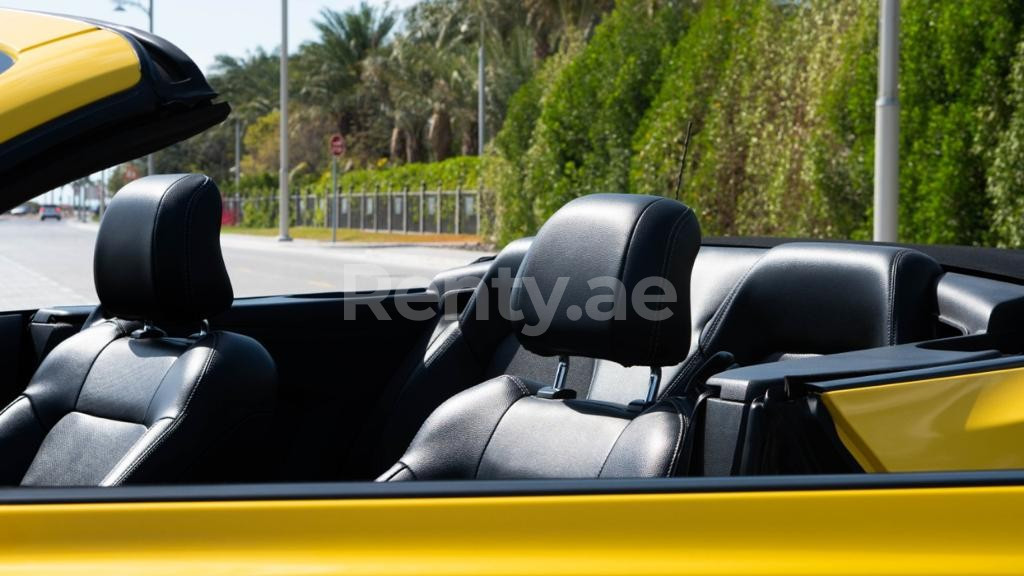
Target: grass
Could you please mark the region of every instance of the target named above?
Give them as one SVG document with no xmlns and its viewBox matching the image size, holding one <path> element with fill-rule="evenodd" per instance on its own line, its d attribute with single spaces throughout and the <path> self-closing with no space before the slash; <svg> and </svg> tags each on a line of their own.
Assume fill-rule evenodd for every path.
<svg viewBox="0 0 1024 576">
<path fill-rule="evenodd" d="M 475 235 L 435 234 L 409 234 L 367 231 L 355 229 L 339 228 L 337 232 L 338 242 L 396 243 L 414 243 L 481 244 L 481 238 Z M 330 228 L 312 227 L 293 227 L 289 230 L 292 237 L 298 239 L 307 239 L 321 241 L 331 241 L 332 232 Z M 227 226 L 222 229 L 223 233 L 263 236 L 277 236 L 278 228 L 256 228 Z"/>
</svg>

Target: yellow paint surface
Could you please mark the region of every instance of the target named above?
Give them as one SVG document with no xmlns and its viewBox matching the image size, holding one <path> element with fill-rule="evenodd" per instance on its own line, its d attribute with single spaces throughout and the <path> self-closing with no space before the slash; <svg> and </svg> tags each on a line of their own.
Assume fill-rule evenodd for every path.
<svg viewBox="0 0 1024 576">
<path fill-rule="evenodd" d="M 11 10 L 0 9 L 0 49 L 14 59 L 14 65 L 0 75 L 0 144 L 43 124 L 87 105 L 135 86 L 141 78 L 139 59 L 129 42 L 115 33 L 87 24 L 64 18 Z"/>
<path fill-rule="evenodd" d="M 829 392 L 822 396 L 843 442 L 866 471 L 884 472 L 1013 469 L 1024 468 L 1024 367 L 989 372 Z"/>
<path fill-rule="evenodd" d="M 590 496 L 446 498 L 435 499 L 0 506 L 0 574 L 21 573 L 132 575 L 267 574 L 285 575 L 370 574 L 1006 574 L 1024 571 L 1024 487 Z"/>
</svg>

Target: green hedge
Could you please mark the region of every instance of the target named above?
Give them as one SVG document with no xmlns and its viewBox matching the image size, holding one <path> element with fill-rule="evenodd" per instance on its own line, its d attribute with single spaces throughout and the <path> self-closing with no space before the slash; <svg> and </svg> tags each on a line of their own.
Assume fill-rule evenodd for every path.
<svg viewBox="0 0 1024 576">
<path fill-rule="evenodd" d="M 707 0 L 698 3 L 622 1 L 578 54 L 523 88 L 520 122 L 512 114 L 496 142 L 488 172 L 497 199 L 495 236 L 502 242 L 533 232 L 546 217 L 571 197 L 604 190 L 669 195 L 675 190 L 686 123 L 693 122 L 693 136 L 682 189 L 683 199 L 699 211 L 705 234 L 729 234 L 869 238 L 871 233 L 877 44 L 877 3 L 829 0 L 783 3 L 772 0 Z M 1024 53 L 1022 31 L 1024 0 L 959 1 L 917 0 L 902 4 L 901 137 L 901 239 L 912 242 L 1024 246 Z"/>
<path fill-rule="evenodd" d="M 437 163 L 424 163 L 410 164 L 393 167 L 384 167 L 380 169 L 351 171 L 340 176 L 339 184 L 345 192 L 352 186 L 357 191 L 364 187 L 371 192 L 377 185 L 385 191 L 390 185 L 395 191 L 407 186 L 412 190 L 418 190 L 422 183 L 432 190 L 439 186 L 446 190 L 452 190 L 461 185 L 463 189 L 475 189 L 479 184 L 480 162 L 479 157 L 458 157 Z M 325 172 L 321 177 L 316 187 L 319 192 L 326 192 L 331 186 L 331 172 Z"/>
</svg>

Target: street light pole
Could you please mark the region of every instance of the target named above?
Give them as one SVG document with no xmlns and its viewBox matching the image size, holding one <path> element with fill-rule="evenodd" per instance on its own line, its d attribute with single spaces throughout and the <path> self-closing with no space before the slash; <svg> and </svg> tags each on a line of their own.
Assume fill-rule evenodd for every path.
<svg viewBox="0 0 1024 576">
<path fill-rule="evenodd" d="M 280 177 L 279 200 L 279 241 L 290 241 L 289 228 L 289 164 L 288 151 L 288 39 L 287 34 L 288 12 L 288 0 L 282 0 L 282 35 L 280 55 Z"/>
<path fill-rule="evenodd" d="M 484 154 L 486 130 L 485 121 L 485 104 L 486 100 L 485 85 L 485 49 L 484 45 L 485 39 L 484 34 L 485 32 L 484 13 L 481 9 L 480 19 L 480 38 L 478 52 L 478 152 L 478 156 L 482 158 Z"/>
<path fill-rule="evenodd" d="M 878 98 L 876 102 L 874 209 L 874 240 L 880 242 L 896 242 L 898 238 L 899 154 L 899 114 L 900 110 L 898 96 L 900 5 L 899 0 L 880 0 L 879 41 Z"/>
</svg>

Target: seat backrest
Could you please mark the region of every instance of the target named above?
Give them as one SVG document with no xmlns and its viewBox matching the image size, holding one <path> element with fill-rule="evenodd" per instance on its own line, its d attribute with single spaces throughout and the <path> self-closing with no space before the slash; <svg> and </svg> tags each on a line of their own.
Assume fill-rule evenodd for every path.
<svg viewBox="0 0 1024 576">
<path fill-rule="evenodd" d="M 583 357 L 614 361 L 626 365 L 659 367 L 674 365 L 686 357 L 689 349 L 689 282 L 699 243 L 699 226 L 691 209 L 666 198 L 628 195 L 591 195 L 570 202 L 545 223 L 521 265 L 512 290 L 511 309 L 520 313 L 512 319 L 523 347 L 540 356 Z M 386 481 L 447 478 L 634 477 L 669 475 L 675 471 L 690 416 L 690 407 L 682 398 L 627 407 L 577 398 L 556 378 L 550 387 L 513 376 L 500 376 L 451 397 L 430 415 L 401 459 L 378 480 Z"/>
<path fill-rule="evenodd" d="M 0 413 L 0 484 L 105 486 L 144 482 L 258 480 L 258 455 L 274 406 L 276 376 L 273 361 L 262 347 L 252 339 L 232 333 L 204 331 L 204 319 L 225 309 L 232 303 L 232 291 L 220 251 L 220 193 L 208 177 L 192 175 L 150 177 L 135 181 L 116 194 L 107 211 L 97 239 L 94 266 L 96 289 L 108 318 L 62 342 L 46 357 L 23 393 Z M 187 331 L 172 337 L 160 329 L 173 327 Z"/>
<path fill-rule="evenodd" d="M 767 252 L 735 287 L 702 331 L 695 351 L 686 362 L 668 392 L 679 393 L 679 387 L 685 387 L 701 363 L 715 353 L 728 352 L 739 365 L 746 365 L 796 357 L 837 353 L 925 340 L 934 337 L 937 316 L 936 285 L 942 273 L 940 265 L 931 258 L 915 250 L 881 245 L 801 242 L 776 246 Z"/>
<path fill-rule="evenodd" d="M 377 476 L 400 457 L 429 414 L 447 399 L 481 381 L 504 375 L 516 376 L 524 381 L 548 381 L 555 373 L 559 358 L 534 354 L 520 344 L 508 309 L 511 296 L 511 283 L 533 241 L 532 237 L 511 242 L 483 269 L 478 263 L 466 268 L 461 279 L 449 279 L 450 273 L 435 283 L 448 289 L 449 295 L 468 286 L 474 287 L 472 296 L 459 314 L 440 318 L 435 332 L 410 354 L 405 366 L 386 386 L 380 401 L 348 458 L 347 477 L 368 478 Z M 699 333 L 738 281 L 767 250 L 752 248 L 701 246 L 693 267 L 690 290 L 691 351 L 696 348 Z M 627 368 L 614 361 L 571 356 L 565 386 L 577 392 L 577 398 L 627 405 L 647 393 L 650 368 L 641 366 Z M 679 370 L 678 366 L 664 369 L 662 384 L 666 388 Z M 448 301 L 445 310 L 453 309 Z"/>
</svg>

